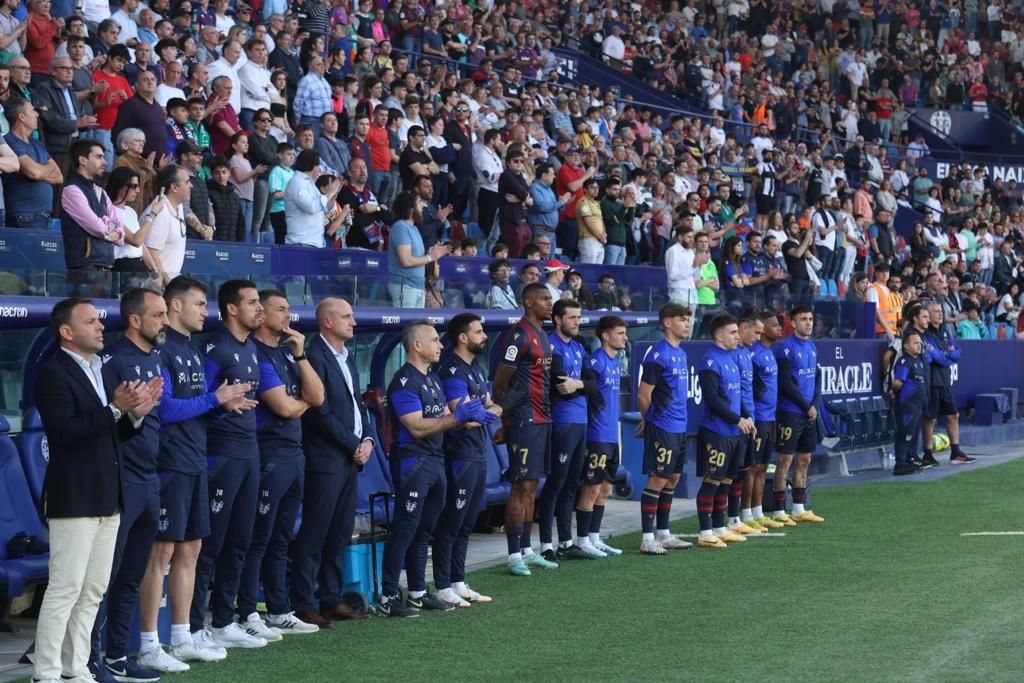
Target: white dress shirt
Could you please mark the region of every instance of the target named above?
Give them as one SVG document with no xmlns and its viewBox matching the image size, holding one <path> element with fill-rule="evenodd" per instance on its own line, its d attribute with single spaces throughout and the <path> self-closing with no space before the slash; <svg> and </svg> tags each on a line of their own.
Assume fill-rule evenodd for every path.
<svg viewBox="0 0 1024 683">
<path fill-rule="evenodd" d="M 275 91 L 271 82 L 271 73 L 267 68 L 250 61 L 238 70 L 238 75 L 241 87 L 241 109 L 257 110 L 262 108 L 269 109 L 271 102 L 271 94 Z"/>
<path fill-rule="evenodd" d="M 321 338 L 333 355 L 339 366 L 344 377 L 352 398 L 354 418 L 353 431 L 358 438 L 362 438 L 363 432 L 363 426 L 360 408 L 356 397 L 358 392 L 358 388 L 354 386 L 353 378 L 348 365 L 349 352 L 347 346 L 343 346 L 340 352 L 336 351 L 329 341 L 321 334 Z"/>
<path fill-rule="evenodd" d="M 305 173 L 297 172 L 289 181 L 285 191 L 285 211 L 288 218 L 288 222 L 285 244 L 300 245 L 322 248 L 325 246 L 324 231 L 326 224 L 325 216 L 324 197 L 311 178 Z"/>
</svg>

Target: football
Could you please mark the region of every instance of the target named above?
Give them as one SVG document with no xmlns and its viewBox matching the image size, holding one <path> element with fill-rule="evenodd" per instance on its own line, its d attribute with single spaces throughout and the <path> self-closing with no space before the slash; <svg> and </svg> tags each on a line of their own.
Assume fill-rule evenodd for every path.
<svg viewBox="0 0 1024 683">
<path fill-rule="evenodd" d="M 946 434 L 940 433 L 936 433 L 933 435 L 932 446 L 932 451 L 937 453 L 946 450 L 950 448 L 950 439 Z"/>
</svg>

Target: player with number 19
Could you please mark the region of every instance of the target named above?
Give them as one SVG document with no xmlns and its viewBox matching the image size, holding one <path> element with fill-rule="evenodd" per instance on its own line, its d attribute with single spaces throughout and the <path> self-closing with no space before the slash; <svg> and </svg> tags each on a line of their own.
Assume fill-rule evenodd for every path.
<svg viewBox="0 0 1024 683">
<path fill-rule="evenodd" d="M 728 496 L 728 528 L 735 533 L 746 534 L 762 533 L 766 530 L 758 525 L 749 525 L 741 520 L 741 507 L 743 493 L 749 470 L 753 465 L 754 453 L 756 444 L 753 435 L 746 434 L 741 438 L 742 452 L 732 471 L 733 477 Z M 754 419 L 755 406 L 754 401 L 754 370 L 751 347 L 757 339 L 759 321 L 751 317 L 744 317 L 739 320 L 738 326 L 739 342 L 734 352 L 737 365 L 740 371 L 742 417 Z"/>
</svg>

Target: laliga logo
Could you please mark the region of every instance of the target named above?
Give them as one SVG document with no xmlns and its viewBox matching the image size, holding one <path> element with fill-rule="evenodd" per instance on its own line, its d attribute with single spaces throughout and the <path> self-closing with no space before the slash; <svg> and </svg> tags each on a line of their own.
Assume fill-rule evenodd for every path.
<svg viewBox="0 0 1024 683">
<path fill-rule="evenodd" d="M 948 136 L 952 127 L 952 118 L 946 111 L 939 110 L 932 113 L 929 120 L 931 127 L 942 133 L 944 136 Z"/>
</svg>

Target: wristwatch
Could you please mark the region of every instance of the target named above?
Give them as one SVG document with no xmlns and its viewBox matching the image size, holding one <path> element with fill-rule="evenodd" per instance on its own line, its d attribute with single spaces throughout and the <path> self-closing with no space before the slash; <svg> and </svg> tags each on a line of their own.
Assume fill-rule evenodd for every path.
<svg viewBox="0 0 1024 683">
<path fill-rule="evenodd" d="M 107 406 L 110 410 L 113 416 L 115 422 L 119 422 L 123 415 L 122 411 L 112 402 Z"/>
</svg>

